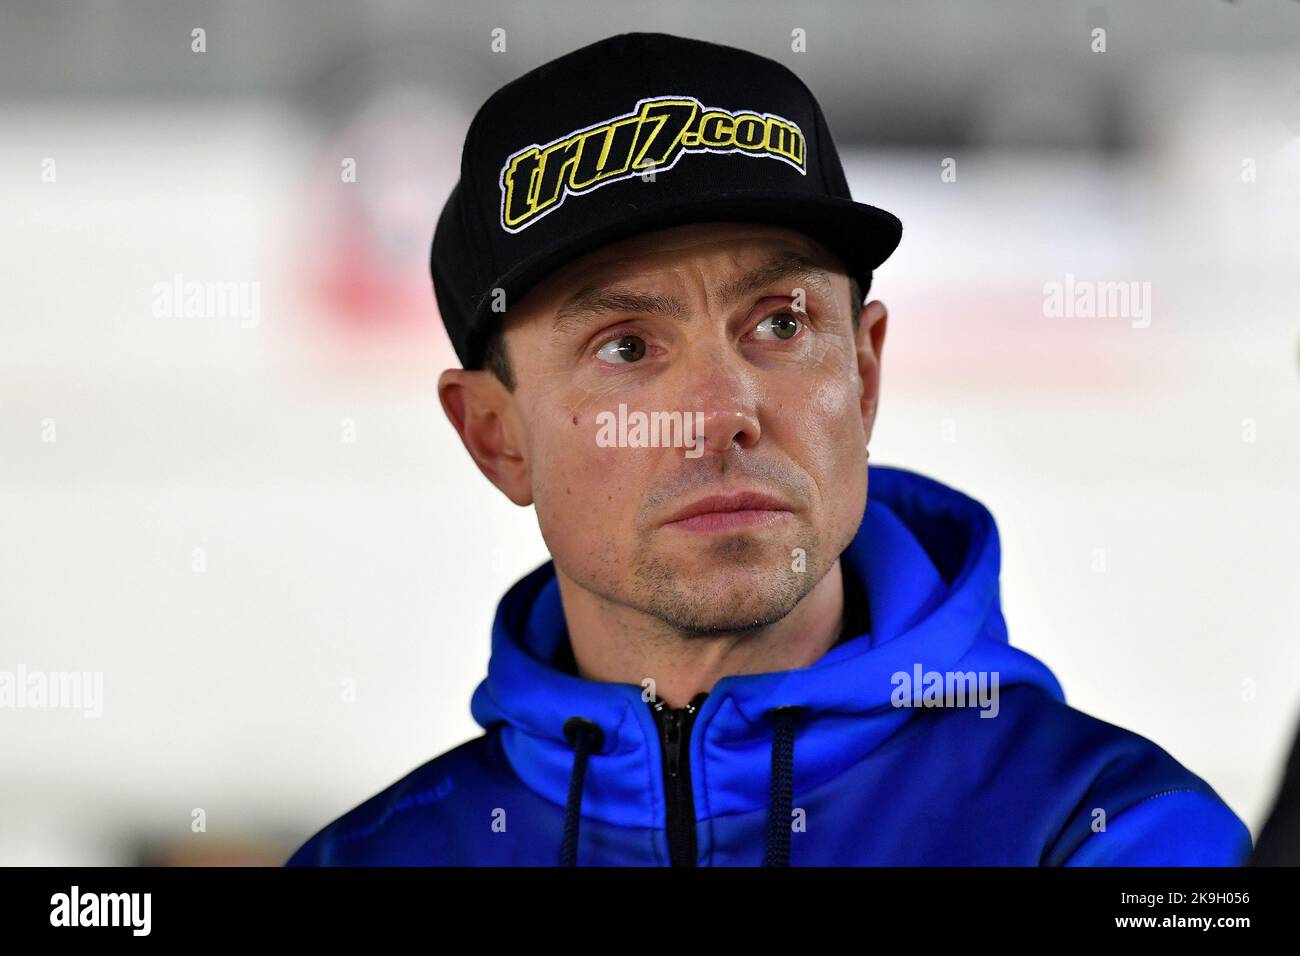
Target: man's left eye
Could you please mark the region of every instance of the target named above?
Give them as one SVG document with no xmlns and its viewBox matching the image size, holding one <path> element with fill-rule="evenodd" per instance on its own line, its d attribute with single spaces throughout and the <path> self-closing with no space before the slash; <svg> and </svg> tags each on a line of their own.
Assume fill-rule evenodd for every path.
<svg viewBox="0 0 1300 956">
<path fill-rule="evenodd" d="M 787 340 L 796 335 L 800 327 L 800 321 L 796 316 L 788 312 L 774 314 L 764 319 L 755 327 L 755 331 L 761 334 L 771 333 L 780 339 Z"/>
</svg>

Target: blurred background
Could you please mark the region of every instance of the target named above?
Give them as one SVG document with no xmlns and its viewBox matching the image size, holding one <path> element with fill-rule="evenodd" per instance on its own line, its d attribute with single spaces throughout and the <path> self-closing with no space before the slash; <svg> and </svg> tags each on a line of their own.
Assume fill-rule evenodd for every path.
<svg viewBox="0 0 1300 956">
<path fill-rule="evenodd" d="M 873 461 L 918 469 L 984 501 L 1002 529 L 1003 600 L 1012 642 L 1049 664 L 1075 707 L 1149 737 L 1210 783 L 1259 836 L 1300 709 L 1300 3 L 1295 0 L 780 2 L 358 2 L 63 3 L 7 0 L 0 9 L 0 671 L 101 675 L 97 707 L 0 708 L 0 864 L 280 863 L 312 832 L 432 757 L 480 733 L 467 704 L 488 663 L 490 623 L 503 590 L 548 557 L 531 511 L 515 508 L 478 473 L 437 403 L 436 375 L 456 361 L 438 318 L 427 270 L 428 248 L 472 112 L 497 87 L 550 58 L 612 33 L 648 28 L 742 46 L 791 66 L 819 96 L 845 158 L 855 197 L 898 214 L 905 239 L 872 285 L 891 313 Z M 1128 315 L 1052 315 L 1050 289 L 1100 282 L 1136 283 L 1146 305 Z M 189 283 L 237 290 L 227 307 L 185 308 Z"/>
</svg>

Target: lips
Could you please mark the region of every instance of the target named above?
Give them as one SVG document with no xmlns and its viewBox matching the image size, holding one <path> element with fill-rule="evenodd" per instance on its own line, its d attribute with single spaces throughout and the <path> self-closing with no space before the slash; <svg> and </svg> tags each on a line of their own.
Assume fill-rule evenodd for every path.
<svg viewBox="0 0 1300 956">
<path fill-rule="evenodd" d="M 793 513 L 791 507 L 776 497 L 752 491 L 742 491 L 729 494 L 712 495 L 698 500 L 678 511 L 665 522 L 666 526 L 685 530 L 704 531 L 723 530 L 768 525 L 787 518 Z"/>
</svg>

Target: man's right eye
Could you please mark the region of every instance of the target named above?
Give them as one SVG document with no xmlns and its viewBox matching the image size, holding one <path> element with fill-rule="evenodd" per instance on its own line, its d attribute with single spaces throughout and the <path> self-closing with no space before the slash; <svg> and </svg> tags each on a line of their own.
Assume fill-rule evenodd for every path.
<svg viewBox="0 0 1300 956">
<path fill-rule="evenodd" d="M 607 362 L 614 364 L 636 362 L 644 356 L 646 349 L 646 343 L 641 337 L 634 335 L 625 335 L 611 340 L 603 345 L 596 353 L 598 357 Z"/>
</svg>

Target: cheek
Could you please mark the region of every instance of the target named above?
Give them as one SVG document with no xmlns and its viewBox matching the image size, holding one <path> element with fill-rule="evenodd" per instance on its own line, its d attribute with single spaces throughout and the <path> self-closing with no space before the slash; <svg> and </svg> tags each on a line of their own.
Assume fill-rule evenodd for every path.
<svg viewBox="0 0 1300 956">
<path fill-rule="evenodd" d="M 861 453 L 864 442 L 862 416 L 855 382 L 838 377 L 809 383 L 800 411 L 798 427 L 809 457 L 809 467 L 816 465 L 822 474 L 830 474 L 855 467 L 856 462 L 864 457 Z"/>
<path fill-rule="evenodd" d="M 809 406 L 819 418 L 829 423 L 840 423 L 846 426 L 855 425 L 860 428 L 860 408 L 857 398 L 857 389 L 854 381 L 842 376 L 815 383 L 809 399 Z"/>
<path fill-rule="evenodd" d="M 530 477 L 539 527 L 553 555 L 571 568 L 581 563 L 616 561 L 629 547 L 637 506 L 643 497 L 637 481 L 646 473 L 638 464 L 638 450 L 604 447 L 597 444 L 596 407 L 558 410 L 548 415 L 545 427 L 531 434 L 543 436 L 530 444 Z"/>
<path fill-rule="evenodd" d="M 865 504 L 866 453 L 863 426 L 856 380 L 841 373 L 808 383 L 800 394 L 796 412 L 784 426 L 794 429 L 793 441 L 798 449 L 796 460 L 809 474 L 820 498 L 817 504 L 823 512 L 823 522 L 828 527 L 846 523 L 856 525 Z"/>
</svg>

